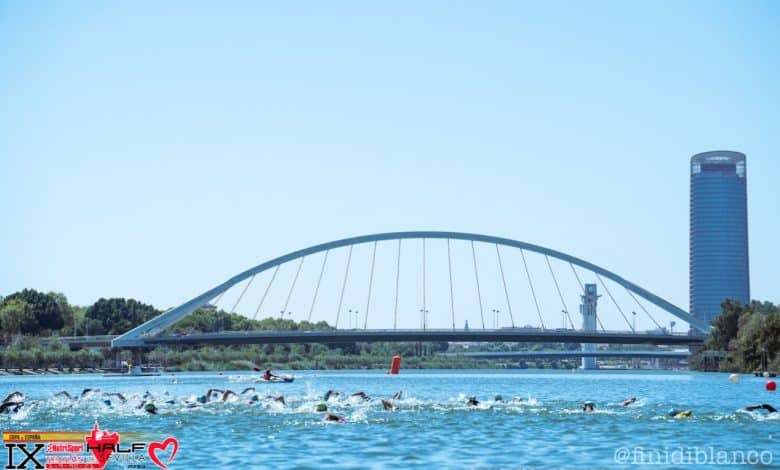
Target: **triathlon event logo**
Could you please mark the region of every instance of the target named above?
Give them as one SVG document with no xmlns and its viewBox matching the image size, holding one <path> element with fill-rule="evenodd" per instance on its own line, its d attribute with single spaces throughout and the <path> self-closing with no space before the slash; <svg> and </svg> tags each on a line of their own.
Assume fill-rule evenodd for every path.
<svg viewBox="0 0 780 470">
<path fill-rule="evenodd" d="M 23 469 L 104 470 L 112 461 L 122 467 L 136 469 L 153 469 L 157 467 L 166 470 L 176 456 L 179 449 L 178 439 L 170 436 L 160 441 L 150 441 L 138 433 L 121 433 L 130 442 L 126 444 L 120 443 L 120 433 L 100 429 L 97 420 L 91 432 L 65 431 L 3 431 L 3 444 L 7 456 L 5 469 Z"/>
</svg>

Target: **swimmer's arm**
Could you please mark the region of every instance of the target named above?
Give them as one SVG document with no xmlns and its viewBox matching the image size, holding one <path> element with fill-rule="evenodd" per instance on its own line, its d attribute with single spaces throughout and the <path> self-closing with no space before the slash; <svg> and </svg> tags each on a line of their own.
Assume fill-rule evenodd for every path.
<svg viewBox="0 0 780 470">
<path fill-rule="evenodd" d="M 75 398 L 71 396 L 68 392 L 63 390 L 55 394 L 54 397 L 63 396 L 72 401 L 76 400 L 75 399 Z"/>
<path fill-rule="evenodd" d="M 104 393 L 105 396 L 114 396 L 120 399 L 123 403 L 127 401 L 126 399 L 121 393 L 117 392 L 114 392 L 110 393 Z"/>
</svg>

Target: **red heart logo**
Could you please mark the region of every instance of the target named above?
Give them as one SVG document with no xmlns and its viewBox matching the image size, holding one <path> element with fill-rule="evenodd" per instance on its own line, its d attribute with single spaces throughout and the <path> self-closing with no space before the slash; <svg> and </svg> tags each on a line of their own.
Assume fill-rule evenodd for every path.
<svg viewBox="0 0 780 470">
<path fill-rule="evenodd" d="M 172 444 L 173 448 L 170 456 L 167 461 L 169 465 L 174 459 L 179 447 L 178 440 L 173 437 L 167 437 L 162 443 L 156 442 L 151 442 L 148 447 L 148 453 L 151 460 L 157 465 L 164 470 L 168 469 L 167 465 L 163 464 L 156 455 L 156 451 L 160 450 L 164 451 L 168 446 Z"/>
</svg>

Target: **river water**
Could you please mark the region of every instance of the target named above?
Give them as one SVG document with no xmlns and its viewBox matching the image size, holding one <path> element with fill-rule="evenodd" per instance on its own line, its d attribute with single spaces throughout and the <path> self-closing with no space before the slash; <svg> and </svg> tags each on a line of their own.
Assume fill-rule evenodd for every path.
<svg viewBox="0 0 780 470">
<path fill-rule="evenodd" d="M 396 377 L 377 371 L 296 371 L 294 383 L 259 383 L 251 372 L 165 374 L 157 377 L 115 378 L 92 375 L 0 377 L 0 391 L 4 395 L 18 389 L 27 395 L 26 405 L 16 414 L 0 416 L 3 431 L 50 430 L 89 431 L 97 418 L 102 429 L 178 439 L 180 448 L 169 468 L 383 468 L 489 468 L 630 468 L 641 462 L 688 468 L 697 462 L 704 465 L 754 463 L 767 468 L 780 468 L 780 416 L 741 410 L 748 404 L 769 403 L 780 409 L 777 394 L 764 390 L 765 379 L 743 376 L 739 384 L 730 383 L 727 375 L 685 372 L 595 371 L 404 371 Z M 256 390 L 224 402 L 189 404 L 211 387 L 239 392 L 252 385 Z M 316 408 L 329 388 L 343 393 L 327 401 L 329 411 L 346 419 L 343 423 L 326 423 Z M 384 411 L 381 402 L 399 391 L 403 392 L 396 411 Z M 75 401 L 53 396 L 62 389 L 77 397 L 84 388 L 100 388 Z M 159 409 L 156 416 L 138 408 L 146 393 Z M 691 409 L 693 413 L 687 420 L 668 417 L 670 409 Z M 589 400 L 595 403 L 595 413 L 583 413 L 582 403 Z M 121 392 L 128 401 L 104 396 L 102 392 Z M 264 397 L 283 394 L 287 406 Z M 474 394 L 480 402 L 478 406 L 467 406 L 466 399 Z M 622 400 L 636 395 L 637 403 L 624 408 Z M 363 390 L 372 400 L 347 396 Z M 157 469 L 149 461 L 135 468 Z M 252 394 L 260 395 L 261 401 L 250 405 Z M 107 468 L 124 468 L 122 464 L 111 462 Z"/>
</svg>

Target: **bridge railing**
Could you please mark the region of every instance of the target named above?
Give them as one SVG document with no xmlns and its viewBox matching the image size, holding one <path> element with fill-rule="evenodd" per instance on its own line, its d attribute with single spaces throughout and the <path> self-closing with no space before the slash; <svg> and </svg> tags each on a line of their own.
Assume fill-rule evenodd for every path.
<svg viewBox="0 0 780 470">
<path fill-rule="evenodd" d="M 587 331 L 580 329 L 566 329 L 562 328 L 552 329 L 544 329 L 536 327 L 504 327 L 496 329 L 455 329 L 451 328 L 401 329 L 347 329 L 315 330 L 241 330 L 231 331 L 179 333 L 159 336 L 164 337 L 208 336 L 241 335 L 270 335 L 277 334 L 281 335 L 290 334 L 294 335 L 301 334 L 351 334 L 364 332 L 369 333 L 422 333 L 426 332 L 435 333 L 461 332 L 482 333 L 502 333 L 521 332 L 548 334 L 552 336 L 569 333 L 580 335 L 584 333 L 607 336 L 613 335 L 660 336 L 685 337 L 692 336 L 686 332 L 650 331 L 636 332 L 629 330 Z"/>
<path fill-rule="evenodd" d="M 117 336 L 115 335 L 95 335 L 91 336 L 57 336 L 41 338 L 41 344 L 45 345 L 53 341 L 59 340 L 67 344 L 101 343 L 105 343 L 110 344 L 112 340 Z"/>
</svg>

